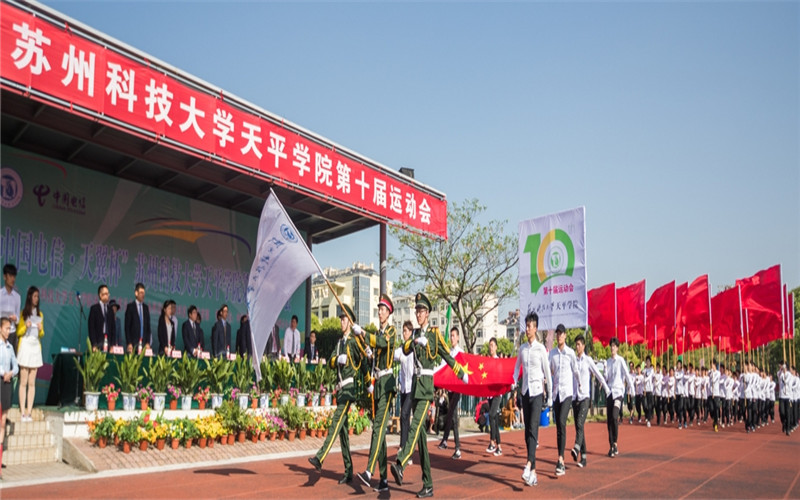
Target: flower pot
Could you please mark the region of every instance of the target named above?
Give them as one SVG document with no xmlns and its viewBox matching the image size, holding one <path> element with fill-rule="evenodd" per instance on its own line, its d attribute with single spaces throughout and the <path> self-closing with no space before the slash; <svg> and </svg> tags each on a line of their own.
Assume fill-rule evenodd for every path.
<svg viewBox="0 0 800 500">
<path fill-rule="evenodd" d="M 178 448 L 180 443 L 179 439 L 175 438 L 173 438 L 171 442 L 171 447 L 172 449 L 176 449 Z"/>
<path fill-rule="evenodd" d="M 105 448 L 107 445 L 107 438 L 105 437 L 99 437 L 97 441 L 98 447 L 101 449 Z"/>
<path fill-rule="evenodd" d="M 120 440 L 119 436 L 114 435 L 114 446 L 119 446 Z"/>
<path fill-rule="evenodd" d="M 165 393 L 155 393 L 153 399 L 153 409 L 158 412 L 162 411 L 165 407 L 166 395 Z"/>
<path fill-rule="evenodd" d="M 146 451 L 148 448 L 149 442 L 145 440 L 141 440 L 139 444 L 139 449 L 142 451 Z"/>
<path fill-rule="evenodd" d="M 131 443 L 127 442 L 123 442 L 122 446 L 124 454 L 129 454 L 131 450 Z"/>
<path fill-rule="evenodd" d="M 283 440 L 285 435 L 285 431 L 283 430 L 282 430 L 278 432 L 278 440 Z"/>
<path fill-rule="evenodd" d="M 238 442 L 242 443 L 245 441 L 246 437 L 246 432 L 244 431 L 239 431 L 237 437 Z"/>
<path fill-rule="evenodd" d="M 255 433 L 255 432 L 251 434 L 251 440 L 253 443 L 257 443 L 259 439 L 258 433 Z"/>
<path fill-rule="evenodd" d="M 348 435 L 353 435 L 354 431 L 354 430 L 352 427 L 348 429 Z"/>
<path fill-rule="evenodd" d="M 259 407 L 262 408 L 267 408 L 268 406 L 269 400 L 269 396 L 265 394 L 261 394 L 259 398 Z"/>
<path fill-rule="evenodd" d="M 192 447 L 192 439 L 186 439 L 185 443 L 185 448 L 188 449 Z"/>
<path fill-rule="evenodd" d="M 85 407 L 87 411 L 97 411 L 99 403 L 99 398 L 100 392 L 84 392 L 85 400 Z"/>
<path fill-rule="evenodd" d="M 211 397 L 212 409 L 215 409 L 221 406 L 223 399 L 223 395 L 221 394 L 211 394 Z"/>
<path fill-rule="evenodd" d="M 206 407 L 207 402 L 206 401 L 205 399 L 200 399 L 198 402 L 198 406 L 200 410 L 204 410 Z"/>
<path fill-rule="evenodd" d="M 324 405 L 327 406 L 331 406 L 332 402 L 332 395 L 329 393 L 325 395 L 324 401 L 325 401 Z"/>
<path fill-rule="evenodd" d="M 306 437 L 307 432 L 306 429 L 300 429 L 298 433 L 298 437 L 300 440 L 304 440 Z"/>
<path fill-rule="evenodd" d="M 207 445 L 209 448 L 213 448 L 214 447 L 215 439 L 209 437 L 207 440 Z"/>
<path fill-rule="evenodd" d="M 177 410 L 177 401 L 176 399 L 172 399 L 169 403 L 169 409 L 172 410 Z"/>
<path fill-rule="evenodd" d="M 165 448 L 166 440 L 165 438 L 158 438 L 156 442 L 156 446 L 159 451 L 161 451 Z"/>
<path fill-rule="evenodd" d="M 142 411 L 146 411 L 148 408 L 148 400 L 146 399 L 141 399 L 140 402 L 140 406 Z"/>
<path fill-rule="evenodd" d="M 116 406 L 116 398 L 109 400 L 107 400 L 108 406 L 108 410 L 110 411 L 114 411 Z"/>
<path fill-rule="evenodd" d="M 336 398 L 334 397 L 332 397 L 332 401 L 331 404 L 332 406 L 336 406 L 337 405 Z"/>
<path fill-rule="evenodd" d="M 249 400 L 250 399 L 249 394 L 239 394 L 237 400 L 238 398 L 238 404 L 240 409 L 245 410 L 248 408 Z"/>
<path fill-rule="evenodd" d="M 289 430 L 288 433 L 288 441 L 293 442 L 295 439 L 297 431 L 295 430 Z"/>
<path fill-rule="evenodd" d="M 123 405 L 123 411 L 134 411 L 136 407 L 136 398 L 134 394 L 130 393 L 122 393 Z"/>
<path fill-rule="evenodd" d="M 274 442 L 277 436 L 277 432 L 275 431 L 271 431 L 269 434 L 269 440 Z"/>
<path fill-rule="evenodd" d="M 233 445 L 235 441 L 236 436 L 233 434 L 229 434 L 227 438 L 227 444 L 229 445 Z"/>
<path fill-rule="evenodd" d="M 315 438 L 316 436 L 316 432 L 318 432 L 314 429 L 310 429 L 309 432 L 309 437 L 311 438 Z"/>
<path fill-rule="evenodd" d="M 250 405 L 251 409 L 258 409 L 259 402 L 259 398 L 255 397 L 251 397 L 251 403 Z"/>
<path fill-rule="evenodd" d="M 95 445 L 97 441 L 95 437 L 94 436 L 90 436 L 89 439 L 90 444 Z"/>
<path fill-rule="evenodd" d="M 192 404 L 192 396 L 182 396 L 181 399 L 181 410 L 182 410 L 186 411 L 191 410 Z"/>
<path fill-rule="evenodd" d="M 306 395 L 304 394 L 298 394 L 297 399 L 297 405 L 298 407 L 302 407 L 306 406 Z"/>
<path fill-rule="evenodd" d="M 289 400 L 290 398 L 288 394 L 282 394 L 280 398 L 280 403 L 281 405 L 285 405 L 289 403 Z"/>
<path fill-rule="evenodd" d="M 258 438 L 259 441 L 265 441 L 266 437 L 266 432 L 263 431 L 259 433 Z"/>
<path fill-rule="evenodd" d="M 206 437 L 201 437 L 199 438 L 198 439 L 198 446 L 202 449 L 206 448 L 208 440 Z"/>
<path fill-rule="evenodd" d="M 273 408 L 277 407 L 278 406 L 278 402 L 277 398 L 272 398 L 270 402 L 270 406 Z"/>
</svg>

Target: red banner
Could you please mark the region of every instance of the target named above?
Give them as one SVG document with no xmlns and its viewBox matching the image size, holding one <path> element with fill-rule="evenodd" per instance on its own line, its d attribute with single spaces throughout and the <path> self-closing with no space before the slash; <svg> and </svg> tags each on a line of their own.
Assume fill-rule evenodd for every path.
<svg viewBox="0 0 800 500">
<path fill-rule="evenodd" d="M 446 365 L 437 370 L 434 375 L 434 386 L 462 394 L 480 397 L 492 397 L 504 394 L 509 391 L 514 378 L 513 370 L 516 362 L 516 358 L 497 358 L 463 353 L 459 353 L 455 358 L 465 369 L 468 374 L 468 384 L 464 384 L 459 377 L 456 377 L 452 369 Z"/>
<path fill-rule="evenodd" d="M 675 327 L 675 280 L 658 288 L 652 293 L 650 299 L 646 302 L 647 342 L 648 347 L 652 349 L 657 346 L 659 351 L 663 352 L 665 344 L 671 341 L 671 337 Z"/>
<path fill-rule="evenodd" d="M 746 336 L 750 341 L 750 348 L 758 347 L 774 340 L 782 338 L 782 294 L 781 287 L 780 266 L 778 265 L 761 271 L 750 277 L 737 280 L 736 284 L 741 286 L 742 298 L 742 306 L 747 313 L 745 325 L 746 329 Z"/>
<path fill-rule="evenodd" d="M 3 2 L 0 7 L 1 48 L 0 63 L 4 88 L 14 89 L 11 82 L 67 102 L 65 107 L 76 113 L 87 114 L 111 126 L 120 126 L 106 117 L 123 122 L 126 127 L 153 134 L 159 140 L 178 148 L 189 149 L 226 168 L 238 166 L 254 170 L 284 186 L 298 186 L 317 198 L 356 210 L 370 217 L 438 237 L 447 238 L 447 208 L 445 199 L 385 170 L 338 151 L 335 145 L 288 126 L 281 120 L 214 93 L 199 84 L 189 85 L 168 70 L 140 62 L 147 57 L 141 54 L 125 54 L 84 37 L 77 29 L 54 24 Z"/>
<path fill-rule="evenodd" d="M 679 355 L 686 351 L 685 332 L 685 325 L 683 317 L 688 289 L 688 283 L 684 283 L 676 286 L 676 326 L 673 343 L 676 355 Z"/>
<path fill-rule="evenodd" d="M 645 324 L 645 280 L 621 288 L 617 288 L 616 292 L 617 312 L 617 327 L 621 341 L 632 345 L 644 342 Z"/>
<path fill-rule="evenodd" d="M 787 338 L 793 339 L 795 331 L 795 311 L 794 304 L 795 302 L 794 297 L 794 293 L 789 293 L 787 296 L 788 306 L 789 304 L 788 312 L 789 310 L 788 319 L 788 332 L 789 334 Z"/>
<path fill-rule="evenodd" d="M 692 282 L 688 287 L 686 297 L 686 301 L 683 308 L 683 321 L 686 328 L 686 336 L 687 348 L 694 348 L 710 346 L 710 329 L 711 325 L 710 302 L 708 279 L 708 275 L 702 275 Z"/>
<path fill-rule="evenodd" d="M 742 351 L 744 345 L 743 340 L 742 313 L 740 305 L 740 292 L 738 287 L 734 287 L 717 294 L 711 300 L 713 335 L 713 341 L 720 351 L 735 353 Z"/>
<path fill-rule="evenodd" d="M 616 290 L 615 283 L 611 283 L 591 290 L 587 292 L 588 306 L 588 322 L 591 332 L 593 341 L 598 341 L 604 346 L 608 345 L 612 337 L 616 336 Z"/>
</svg>

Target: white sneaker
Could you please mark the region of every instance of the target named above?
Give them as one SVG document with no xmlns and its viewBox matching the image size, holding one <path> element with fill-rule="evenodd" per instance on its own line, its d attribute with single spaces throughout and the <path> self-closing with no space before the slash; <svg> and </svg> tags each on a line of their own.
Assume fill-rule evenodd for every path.
<svg viewBox="0 0 800 500">
<path fill-rule="evenodd" d="M 495 446 L 494 446 L 490 444 L 487 448 L 486 451 L 486 453 L 494 453 L 496 450 Z"/>
<path fill-rule="evenodd" d="M 538 485 L 538 480 L 537 475 L 535 471 L 531 471 L 530 477 L 526 483 L 529 486 L 534 486 Z"/>
<path fill-rule="evenodd" d="M 522 476 L 523 482 L 524 480 L 527 484 L 529 482 L 531 474 L 531 469 L 529 465 L 526 465 L 523 472 Z"/>
<path fill-rule="evenodd" d="M 650 420 L 649 422 L 648 420 L 646 424 L 649 429 L 651 426 Z"/>
</svg>

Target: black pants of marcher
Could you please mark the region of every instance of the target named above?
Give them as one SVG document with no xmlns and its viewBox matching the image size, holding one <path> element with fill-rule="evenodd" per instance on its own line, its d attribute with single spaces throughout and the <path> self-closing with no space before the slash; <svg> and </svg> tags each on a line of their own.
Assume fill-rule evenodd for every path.
<svg viewBox="0 0 800 500">
<path fill-rule="evenodd" d="M 685 423 L 686 419 L 684 408 L 684 397 L 680 395 L 676 395 L 675 400 L 675 407 L 677 420 L 679 424 Z"/>
<path fill-rule="evenodd" d="M 643 395 L 637 394 L 635 397 L 635 406 L 637 414 L 637 417 L 640 421 L 641 419 L 643 408 Z M 631 411 L 631 417 L 633 416 Z"/>
<path fill-rule="evenodd" d="M 566 444 L 567 419 L 572 403 L 572 396 L 562 399 L 560 393 L 553 405 L 554 411 L 554 417 L 556 422 L 557 434 L 558 456 L 563 457 Z"/>
<path fill-rule="evenodd" d="M 774 413 L 775 401 L 773 400 L 768 400 L 767 405 L 768 403 L 768 413 L 771 420 L 774 424 Z"/>
<path fill-rule="evenodd" d="M 523 394 L 521 399 L 523 416 L 525 428 L 525 438 L 527 453 L 527 459 L 531 464 L 531 470 L 535 469 L 536 452 L 536 448 L 538 441 L 538 432 L 543 400 L 543 395 L 541 394 L 532 397 L 528 394 Z"/>
<path fill-rule="evenodd" d="M 652 392 L 646 392 L 644 400 L 645 408 L 645 417 L 647 421 L 652 420 L 654 405 L 654 396 Z"/>
<path fill-rule="evenodd" d="M 663 411 L 663 398 L 660 396 L 654 396 L 655 401 L 654 406 L 656 416 L 656 420 L 658 424 L 660 424 Z"/>
<path fill-rule="evenodd" d="M 713 422 L 714 426 L 719 425 L 719 416 L 721 408 L 721 399 L 718 397 L 712 397 L 710 400 L 712 406 L 711 410 L 713 418 Z"/>
<path fill-rule="evenodd" d="M 409 431 L 413 398 L 411 393 L 400 393 L 401 412 L 400 413 L 400 433 L 401 437 L 400 440 L 401 446 L 406 443 Z"/>
<path fill-rule="evenodd" d="M 498 396 L 489 399 L 490 407 L 489 411 L 490 429 L 490 438 L 498 447 L 500 444 L 500 414 L 502 397 Z"/>
<path fill-rule="evenodd" d="M 622 409 L 622 397 L 617 398 L 607 397 L 607 424 L 610 447 L 617 443 L 619 422 L 618 424 L 618 417 Z"/>
<path fill-rule="evenodd" d="M 585 400 L 572 402 L 573 416 L 576 434 L 574 448 L 578 450 L 582 456 L 586 454 L 586 449 L 584 427 L 590 404 L 590 398 L 583 399 Z"/>
<path fill-rule="evenodd" d="M 451 430 L 452 430 L 454 437 L 455 448 L 460 449 L 459 429 L 458 414 L 460 395 L 459 393 L 452 392 L 448 392 L 448 412 L 445 421 L 445 426 L 444 428 L 442 442 L 446 442 L 448 440 Z"/>
<path fill-rule="evenodd" d="M 789 419 L 788 411 L 789 407 L 789 400 L 786 398 L 779 398 L 779 416 L 781 423 L 783 432 L 786 432 L 788 427 Z"/>
</svg>

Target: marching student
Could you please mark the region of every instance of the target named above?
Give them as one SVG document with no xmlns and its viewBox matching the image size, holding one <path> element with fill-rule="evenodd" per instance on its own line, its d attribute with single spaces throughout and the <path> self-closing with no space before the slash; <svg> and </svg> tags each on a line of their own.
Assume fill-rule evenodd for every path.
<svg viewBox="0 0 800 500">
<path fill-rule="evenodd" d="M 525 429 L 525 438 L 527 454 L 527 461 L 522 476 L 523 481 L 529 486 L 536 486 L 538 481 L 535 469 L 536 463 L 536 449 L 538 445 L 538 429 L 541 411 L 543 406 L 547 407 L 552 406 L 552 396 L 553 388 L 550 370 L 548 364 L 548 353 L 542 342 L 541 336 L 538 332 L 538 315 L 532 311 L 525 318 L 527 342 L 520 346 L 513 374 L 515 383 L 512 387 L 518 382 L 520 391 Z M 618 425 L 616 419 L 611 419 L 609 413 L 609 421 L 614 420 L 614 425 Z M 545 403 L 545 393 L 548 399 Z"/>
<path fill-rule="evenodd" d="M 605 376 L 607 385 L 611 388 L 611 397 L 607 398 L 607 423 L 610 448 L 608 454 L 609 457 L 614 457 L 618 455 L 618 417 L 619 413 L 622 409 L 622 398 L 625 392 L 626 387 L 629 394 L 633 395 L 633 381 L 628 370 L 628 366 L 623 358 L 618 353 L 620 342 L 615 336 L 610 341 L 611 355 L 606 361 Z"/>
<path fill-rule="evenodd" d="M 775 398 L 776 400 L 775 393 L 776 384 L 773 379 L 772 375 L 768 375 L 767 382 L 768 380 L 767 395 L 767 413 L 771 421 L 770 423 L 775 424 L 774 414 Z"/>
<path fill-rule="evenodd" d="M 654 410 L 656 417 L 656 421 L 657 425 L 661 425 L 663 400 L 662 394 L 663 390 L 663 383 L 664 375 L 662 372 L 660 363 L 657 363 L 654 373 L 653 391 L 654 405 Z"/>
<path fill-rule="evenodd" d="M 650 355 L 647 355 L 645 362 L 645 368 L 643 372 L 644 384 L 644 400 L 643 398 L 644 405 L 646 424 L 648 428 L 651 426 L 654 404 L 654 370 L 652 364 L 652 360 Z"/>
<path fill-rule="evenodd" d="M 610 389 L 602 375 L 597 368 L 593 359 L 585 353 L 585 339 L 583 335 L 578 335 L 575 340 L 576 360 L 578 371 L 579 381 L 573 384 L 574 399 L 572 404 L 574 423 L 576 432 L 575 443 L 571 451 L 572 458 L 581 468 L 586 467 L 586 447 L 584 427 L 591 400 L 591 376 L 594 375 L 596 380 L 600 383 L 605 391 L 607 399 L 611 394 Z"/>
<path fill-rule="evenodd" d="M 782 432 L 788 436 L 790 427 L 790 417 L 789 412 L 791 411 L 790 398 L 789 400 L 790 393 L 791 373 L 784 360 L 781 364 L 778 374 L 778 388 L 779 392 L 778 396 L 779 400 L 779 415 L 782 427 Z"/>
<path fill-rule="evenodd" d="M 642 411 L 644 404 L 644 390 L 645 378 L 640 365 L 635 367 L 636 373 L 634 377 L 635 397 L 635 405 L 638 419 L 636 423 L 641 423 L 642 419 Z M 632 412 L 631 414 L 631 424 L 632 422 Z M 645 416 L 646 414 L 646 408 L 645 410 Z"/>
<path fill-rule="evenodd" d="M 710 398 L 711 406 L 710 410 L 712 414 L 714 432 L 718 432 L 720 420 L 721 401 L 720 382 L 720 373 L 718 367 L 718 363 L 715 358 L 712 362 L 712 367 L 709 376 L 709 382 L 711 389 Z"/>
<path fill-rule="evenodd" d="M 674 373 L 675 385 L 675 399 L 676 415 L 678 422 L 678 429 L 682 429 L 686 427 L 686 410 L 685 406 L 686 394 L 686 375 L 683 368 L 682 360 L 677 360 L 677 368 Z"/>
<path fill-rule="evenodd" d="M 485 452 L 491 454 L 497 457 L 502 455 L 500 439 L 500 419 L 502 395 L 500 395 L 489 398 L 490 443 Z M 493 336 L 489 341 L 489 358 L 498 358 L 497 351 L 497 340 Z"/>
<path fill-rule="evenodd" d="M 627 406 L 629 413 L 630 418 L 628 423 L 632 425 L 633 421 L 633 416 L 635 401 L 635 396 L 632 394 L 626 394 L 625 398 L 627 402 Z M 629 374 L 633 377 L 635 371 L 634 366 L 631 360 L 628 365 L 629 370 Z M 622 424 L 623 422 L 623 410 L 621 407 L 620 412 L 620 416 L 619 423 Z"/>
<path fill-rule="evenodd" d="M 439 445 L 439 449 L 447 449 L 447 441 L 452 430 L 454 438 L 455 450 L 451 458 L 454 459 L 461 459 L 459 432 L 459 419 L 458 414 L 460 398 L 460 394 L 453 391 L 448 391 L 448 398 L 449 404 L 442 439 Z M 463 352 L 459 345 L 459 341 L 460 333 L 458 327 L 452 327 L 450 333 L 450 338 L 451 344 L 450 355 L 455 359 L 458 354 Z"/>
<path fill-rule="evenodd" d="M 566 468 L 564 462 L 564 452 L 566 444 L 566 436 L 567 418 L 572 404 L 574 384 L 581 384 L 575 353 L 566 343 L 566 330 L 564 324 L 558 324 L 555 331 L 557 344 L 549 353 L 549 362 L 553 380 L 553 399 L 554 417 L 556 421 L 557 436 L 558 459 L 555 471 L 557 477 L 565 474 Z"/>
<path fill-rule="evenodd" d="M 669 424 L 675 423 L 676 411 L 675 401 L 676 397 L 676 390 L 675 369 L 670 367 L 669 372 L 665 379 L 667 381 L 664 385 L 664 392 L 666 400 L 666 409 L 669 413 Z M 664 368 L 666 371 L 666 364 Z"/>
<path fill-rule="evenodd" d="M 397 388 L 400 394 L 400 441 L 401 445 L 406 442 L 408 435 L 411 418 L 411 413 L 413 398 L 412 390 L 415 361 L 413 351 L 408 354 L 404 354 L 402 346 L 396 348 L 394 355 L 394 361 L 398 362 L 400 367 L 397 384 Z M 402 339 L 403 343 L 409 340 L 413 334 L 413 323 L 409 320 L 405 320 L 402 326 Z M 408 465 L 413 464 L 413 460 L 409 460 Z"/>
<path fill-rule="evenodd" d="M 686 376 L 687 410 L 687 414 L 689 426 L 693 426 L 695 414 L 697 410 L 696 387 L 697 377 L 692 363 L 688 363 L 688 375 Z"/>
</svg>

